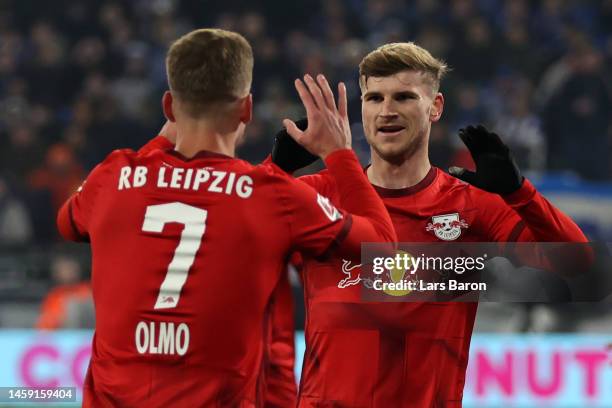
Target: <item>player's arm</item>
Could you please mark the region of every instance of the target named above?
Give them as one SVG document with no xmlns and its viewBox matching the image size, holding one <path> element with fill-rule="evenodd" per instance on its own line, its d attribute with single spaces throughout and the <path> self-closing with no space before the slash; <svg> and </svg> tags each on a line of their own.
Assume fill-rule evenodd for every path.
<svg viewBox="0 0 612 408">
<path fill-rule="evenodd" d="M 101 163 L 94 168 L 77 191 L 70 196 L 59 210 L 56 221 L 58 230 L 61 236 L 67 240 L 81 242 L 89 242 L 89 227 L 94 211 L 95 202 L 103 186 L 104 180 L 110 169 L 109 163 L 117 152 L 112 153 Z"/>
<path fill-rule="evenodd" d="M 520 217 L 522 224 L 518 224 L 517 229 L 515 232 L 517 242 L 588 242 L 587 238 L 582 231 L 570 217 L 557 208 L 541 195 L 529 181 L 525 180 L 523 184 L 519 190 L 509 195 L 502 197 L 507 205 L 515 211 Z"/>
<path fill-rule="evenodd" d="M 355 259 L 360 259 L 361 242 L 396 242 L 396 236 L 391 220 L 383 203 L 366 177 L 354 152 L 350 149 L 351 135 L 347 112 L 346 88 L 341 82 L 338 87 L 339 101 L 337 108 L 330 86 L 323 75 L 317 76 L 317 83 L 311 76 L 305 75 L 304 82 L 296 79 L 295 86 L 306 109 L 308 120 L 308 128 L 302 132 L 295 123 L 287 119 L 283 120 L 288 133 L 301 145 L 324 160 L 330 172 L 336 175 L 337 187 L 342 196 L 349 197 L 355 209 L 344 217 L 327 199 L 318 194 L 303 182 L 292 180 L 292 186 L 285 191 L 291 191 L 297 204 L 292 203 L 294 238 L 301 247 L 312 250 L 310 234 L 316 237 L 317 229 L 325 230 L 317 220 L 323 210 L 329 221 L 336 222 L 343 218 L 343 228 L 336 241 L 340 254 Z"/>
<path fill-rule="evenodd" d="M 449 172 L 455 176 L 483 190 L 499 195 L 512 212 L 502 211 L 498 220 L 491 227 L 492 239 L 496 241 L 547 242 L 587 242 L 587 238 L 573 220 L 554 206 L 540 194 L 530 182 L 523 177 L 509 149 L 497 134 L 490 132 L 483 126 L 469 126 L 458 134 L 469 150 L 476 165 L 476 171 L 472 172 L 458 167 L 450 167 Z"/>
<path fill-rule="evenodd" d="M 393 225 L 384 204 L 365 175 L 356 155 L 352 150 L 345 149 L 335 153 L 325 160 L 330 175 L 334 175 L 335 185 L 340 197 L 342 208 L 353 214 L 354 224 L 346 240 L 359 246 L 361 242 L 397 242 L 397 237 Z M 359 238 L 367 235 L 371 237 L 374 233 L 376 240 Z"/>
<path fill-rule="evenodd" d="M 476 171 L 472 172 L 459 168 L 452 168 L 448 170 L 457 177 L 483 190 L 500 195 L 500 201 L 493 200 L 488 206 L 483 206 L 483 212 L 489 227 L 489 240 L 500 242 L 552 242 L 585 243 L 589 241 L 572 219 L 555 207 L 539 193 L 531 183 L 522 176 L 513 158 L 509 148 L 503 143 L 497 134 L 490 132 L 482 126 L 475 127 L 471 126 L 460 132 L 460 136 L 470 151 L 476 165 Z M 516 248 L 515 254 L 526 265 L 556 271 L 564 275 L 573 275 L 582 271 L 591 264 L 593 257 L 591 249 L 586 246 L 566 246 L 546 251 L 539 246 L 533 246 Z M 559 263 L 559 251 L 563 252 L 566 262 Z"/>
<path fill-rule="evenodd" d="M 354 179 L 354 183 L 361 184 L 359 178 L 363 178 L 366 185 L 356 189 L 355 200 L 364 204 L 359 211 L 349 213 L 337 208 L 326 198 L 304 183 L 286 176 L 276 192 L 281 198 L 279 208 L 284 216 L 291 251 L 297 251 L 316 257 L 322 256 L 333 252 L 347 259 L 361 261 L 361 242 L 396 242 L 396 236 L 389 216 L 382 202 L 365 177 L 354 154 L 349 150 L 342 150 L 331 155 L 326 161 L 339 164 L 348 164 L 346 171 L 348 184 Z M 354 159 L 354 165 L 349 163 Z"/>
</svg>

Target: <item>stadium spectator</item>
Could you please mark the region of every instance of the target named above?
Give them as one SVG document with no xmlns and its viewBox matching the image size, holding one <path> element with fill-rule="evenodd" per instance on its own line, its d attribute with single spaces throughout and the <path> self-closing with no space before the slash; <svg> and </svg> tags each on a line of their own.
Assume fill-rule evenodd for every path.
<svg viewBox="0 0 612 408">
<path fill-rule="evenodd" d="M 0 245 L 10 246 L 28 243 L 32 237 L 32 227 L 30 218 L 26 207 L 11 190 L 10 186 L 4 178 L 0 178 Z"/>
<path fill-rule="evenodd" d="M 611 169 L 610 134 L 611 125 L 610 112 L 612 108 L 612 93 L 604 76 L 602 53 L 585 43 L 580 43 L 569 57 L 569 71 L 558 89 L 551 98 L 545 108 L 544 114 L 545 128 L 549 147 L 550 167 L 557 170 L 570 169 L 587 179 L 598 180 L 610 179 L 612 173 Z"/>
<path fill-rule="evenodd" d="M 81 268 L 77 260 L 71 257 L 62 255 L 52 259 L 51 270 L 54 286 L 45 297 L 41 306 L 41 312 L 36 327 L 40 329 L 52 330 L 66 328 L 94 328 L 93 302 L 90 283 L 82 281 Z"/>
<path fill-rule="evenodd" d="M 25 122 L 24 124 L 10 128 L 8 131 L 8 145 L 3 149 L 1 154 L 3 171 L 12 176 L 19 182 L 25 181 L 30 172 L 40 163 L 44 153 L 43 141 L 40 140 L 38 131 Z"/>
<path fill-rule="evenodd" d="M 565 2 L 554 0 L 539 2 L 500 0 L 485 2 L 470 0 L 454 0 L 446 6 L 438 0 L 420 0 L 411 7 L 395 0 L 339 0 L 323 2 L 320 6 L 301 0 L 292 3 L 291 7 L 301 13 L 308 12 L 308 18 L 287 17 L 284 6 L 273 3 L 243 7 L 239 1 L 224 2 L 223 7 L 204 8 L 195 0 L 179 2 L 67 1 L 62 13 L 50 7 L 30 7 L 31 0 L 25 0 L 12 7 L 0 4 L 0 106 L 0 130 L 6 137 L 16 125 L 31 124 L 31 111 L 37 106 L 46 107 L 49 123 L 44 130 L 37 125 L 30 131 L 37 135 L 37 149 L 46 150 L 78 120 L 78 102 L 97 79 L 114 98 L 105 100 L 96 113 L 118 106 L 120 117 L 105 135 L 95 134 L 80 126 L 85 137 L 80 148 L 89 153 L 79 159 L 87 171 L 109 153 L 111 147 L 126 143 L 104 142 L 118 134 L 132 134 L 138 141 L 129 147 L 140 146 L 151 135 L 150 118 L 159 116 L 155 95 L 160 95 L 164 86 L 163 57 L 171 39 L 203 23 L 214 24 L 243 32 L 253 42 L 256 58 L 255 75 L 259 80 L 254 89 L 255 101 L 279 110 L 263 119 L 261 137 L 240 151 L 256 162 L 261 154 L 249 154 L 250 149 L 260 153 L 270 148 L 272 138 L 266 132 L 274 127 L 282 105 L 274 100 L 279 95 L 291 95 L 290 80 L 301 73 L 297 67 L 308 72 L 326 72 L 331 80 L 347 80 L 350 106 L 358 105 L 357 78 L 350 74 L 355 58 L 344 58 L 347 44 L 363 44 L 353 49 L 363 56 L 363 50 L 386 42 L 416 39 L 440 58 L 448 60 L 455 68 L 447 83 L 447 96 L 466 86 L 460 81 L 467 79 L 476 86 L 476 94 L 481 95 L 500 72 L 509 71 L 525 76 L 533 83 L 572 47 L 573 32 L 580 29 L 591 44 L 604 47 L 609 43 L 610 1 Z M 588 153 L 579 153 L 576 161 L 594 169 L 573 169 L 586 176 L 611 179 L 612 175 L 600 169 L 610 161 L 606 149 L 600 149 L 602 166 L 598 166 Z M 565 166 L 566 161 L 551 151 L 551 165 L 554 170 Z M 545 139 L 559 140 L 555 130 L 547 125 L 543 127 Z M 447 118 L 451 124 L 462 121 L 449 110 Z M 268 92 L 268 86 L 276 87 L 279 83 L 284 92 Z M 598 110 L 594 114 L 598 121 L 607 121 Z M 562 116 L 554 112 L 550 121 Z M 355 118 L 360 112 L 351 112 Z"/>
<path fill-rule="evenodd" d="M 498 133 L 505 135 L 505 140 L 511 149 L 516 152 L 517 162 L 521 168 L 528 170 L 535 170 L 542 171 L 546 165 L 546 143 L 542 130 L 541 122 L 531 109 L 531 85 L 525 78 L 514 77 L 514 82 L 509 94 L 504 96 L 510 101 L 504 107 L 503 111 L 492 117 L 493 127 Z"/>
<path fill-rule="evenodd" d="M 0 137 L 11 141 L 3 154 L 3 168 L 24 178 L 28 171 L 38 166 L 46 150 L 67 135 L 79 139 L 76 159 L 88 171 L 116 146 L 138 147 L 151 137 L 157 126 L 151 126 L 151 118 L 162 117 L 156 98 L 166 86 L 163 59 L 170 40 L 202 24 L 216 25 L 242 32 L 254 42 L 255 64 L 254 101 L 270 111 L 251 131 L 258 132 L 239 152 L 254 162 L 270 147 L 275 120 L 287 110 L 281 95 L 292 95 L 291 79 L 305 72 L 325 72 L 332 81 L 346 81 L 352 118 L 359 117 L 359 89 L 354 68 L 366 50 L 389 41 L 417 40 L 438 57 L 448 61 L 454 69 L 447 81 L 446 92 L 449 101 L 466 98 L 465 90 L 483 98 L 500 75 L 522 76 L 538 87 L 525 107 L 543 122 L 542 133 L 548 144 L 548 162 L 539 164 L 543 171 L 569 169 L 584 177 L 611 180 L 606 126 L 611 124 L 602 115 L 606 106 L 604 89 L 586 75 L 575 76 L 576 36 L 604 52 L 599 79 L 611 76 L 610 1 L 546 1 L 540 2 L 501 0 L 487 2 L 472 0 L 419 0 L 409 7 L 402 1 L 339 0 L 322 2 L 320 7 L 304 0 L 291 2 L 291 14 L 283 3 L 248 4 L 234 0 L 213 7 L 194 0 L 152 2 L 119 0 L 115 1 L 64 2 L 64 7 L 32 6 L 33 0 L 23 0 L 11 6 L 0 2 Z M 568 106 L 553 110 L 549 98 L 557 97 L 571 75 L 574 89 L 594 89 L 591 99 L 601 108 L 589 122 L 589 140 L 585 149 L 574 149 L 564 133 L 586 119 Z M 464 119 L 465 111 L 446 111 L 447 128 L 452 133 Z M 488 107 L 485 118 L 489 124 L 502 111 L 510 111 L 511 98 L 501 99 L 493 116 Z M 24 126 L 34 142 L 27 147 L 13 138 L 24 136 Z M 91 111 L 84 124 L 81 110 L 85 100 Z M 102 127 L 90 126 L 97 121 L 105 122 Z"/>
<path fill-rule="evenodd" d="M 82 167 L 76 160 L 73 153 L 67 145 L 63 144 L 55 144 L 48 149 L 44 163 L 38 168 L 33 171 L 29 177 L 29 185 L 34 190 L 44 190 L 50 193 L 53 207 L 55 211 L 59 210 L 64 201 L 75 191 L 82 182 L 84 175 Z"/>
</svg>

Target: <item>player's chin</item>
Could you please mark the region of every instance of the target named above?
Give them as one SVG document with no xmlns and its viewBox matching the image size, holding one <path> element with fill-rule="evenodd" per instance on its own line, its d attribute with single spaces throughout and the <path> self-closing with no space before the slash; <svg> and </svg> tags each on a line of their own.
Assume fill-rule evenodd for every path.
<svg viewBox="0 0 612 408">
<path fill-rule="evenodd" d="M 377 143 L 373 145 L 374 149 L 382 159 L 383 158 L 385 161 L 394 162 L 402 158 L 405 154 L 407 149 L 405 145 L 397 143 L 384 142 L 382 143 Z"/>
</svg>

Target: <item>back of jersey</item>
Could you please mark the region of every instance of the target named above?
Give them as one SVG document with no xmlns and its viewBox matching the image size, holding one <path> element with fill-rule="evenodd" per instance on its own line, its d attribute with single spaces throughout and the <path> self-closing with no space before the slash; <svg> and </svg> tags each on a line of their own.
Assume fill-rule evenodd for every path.
<svg viewBox="0 0 612 408">
<path fill-rule="evenodd" d="M 144 156 L 128 151 L 117 151 L 93 171 L 79 193 L 69 201 L 72 225 L 76 232 L 89 237 L 92 248 L 92 281 L 96 311 L 96 331 L 91 362 L 85 386 L 84 405 L 153 406 L 253 406 L 257 405 L 256 376 L 261 358 L 262 320 L 267 301 L 277 281 L 299 226 L 291 220 L 293 210 L 286 196 L 296 193 L 287 190 L 286 177 L 273 167 L 254 167 L 242 161 L 225 156 L 204 152 L 189 161 L 176 153 L 157 151 Z M 319 239 L 302 242 L 314 252 L 322 252 L 342 230 L 342 215 L 319 202 L 319 214 L 313 213 L 313 220 L 302 220 L 304 227 L 321 230 Z M 313 191 L 312 202 L 321 201 Z"/>
</svg>

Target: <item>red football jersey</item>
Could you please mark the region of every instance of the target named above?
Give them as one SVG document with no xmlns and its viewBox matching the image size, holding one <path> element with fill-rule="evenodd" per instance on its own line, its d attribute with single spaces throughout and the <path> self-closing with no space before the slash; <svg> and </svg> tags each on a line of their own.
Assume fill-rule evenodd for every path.
<svg viewBox="0 0 612 408">
<path fill-rule="evenodd" d="M 359 269 L 356 264 L 336 257 L 323 261 L 305 257 L 303 261 L 306 313 L 306 349 L 300 387 L 299 407 L 335 406 L 342 407 L 461 407 L 469 347 L 477 307 L 477 303 L 365 303 L 360 300 L 360 282 Z M 400 242 L 433 242 L 452 240 L 470 242 L 517 241 L 587 241 L 576 225 L 541 196 L 527 180 L 519 191 L 503 199 L 498 195 L 485 192 L 448 175 L 433 167 L 425 178 L 415 186 L 403 189 L 376 188 L 390 214 Z M 337 204 L 343 202 L 327 172 L 300 178 Z M 440 215 L 459 220 L 451 235 L 439 236 L 445 233 L 430 227 Z"/>
<path fill-rule="evenodd" d="M 190 406 L 255 406 L 262 402 L 256 387 L 262 358 L 263 318 L 271 294 L 285 268 L 287 253 L 300 249 L 316 257 L 342 240 L 359 242 L 358 237 L 377 240 L 377 236 L 361 218 L 342 213 L 312 189 L 287 175 L 274 165 L 253 166 L 243 161 L 216 153 L 202 152 L 190 160 L 175 152 L 155 150 L 139 154 L 126 149 L 113 153 L 93 170 L 79 192 L 69 199 L 58 215 L 58 227 L 66 238 L 90 240 L 92 249 L 92 284 L 96 315 L 96 326 L 91 360 L 84 388 L 84 406 Z M 339 167 L 358 163 L 352 151 L 333 153 Z M 386 214 L 378 220 L 393 230 Z M 358 245 L 353 244 L 351 251 L 358 255 Z"/>
<path fill-rule="evenodd" d="M 264 408 L 295 407 L 297 400 L 297 387 L 295 375 L 295 339 L 294 306 L 293 295 L 287 272 L 281 274 L 279 282 L 272 295 L 265 321 L 265 333 L 262 372 L 259 378 L 262 389 L 261 393 L 264 401 Z"/>
<path fill-rule="evenodd" d="M 294 368 L 295 362 L 295 333 L 293 296 L 287 273 L 281 273 L 280 278 L 273 292 L 266 310 L 266 314 L 264 318 L 264 340 L 261 372 L 258 378 L 258 389 L 264 407 L 268 408 L 285 407 L 292 407 L 296 405 L 297 397 L 297 387 Z M 156 149 L 166 150 L 174 148 L 174 144 L 163 136 L 156 136 L 140 149 L 138 153 L 145 154 Z M 271 158 L 265 161 L 271 163 Z"/>
</svg>

